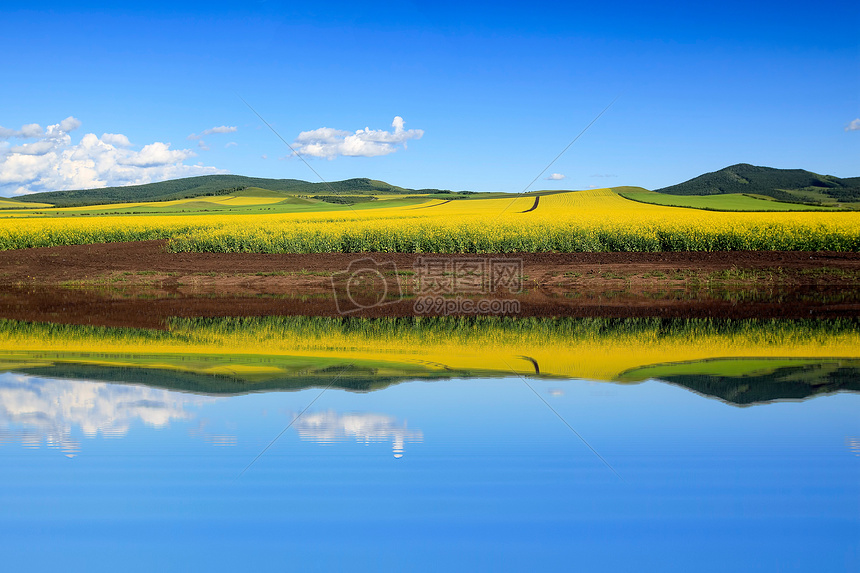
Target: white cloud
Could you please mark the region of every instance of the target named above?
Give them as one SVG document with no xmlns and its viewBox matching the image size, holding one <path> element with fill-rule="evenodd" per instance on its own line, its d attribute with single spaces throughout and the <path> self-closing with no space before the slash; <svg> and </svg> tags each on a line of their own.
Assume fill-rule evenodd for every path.
<svg viewBox="0 0 860 573">
<path fill-rule="evenodd" d="M 557 181 L 565 179 L 566 177 L 565 175 L 558 173 L 553 173 L 544 179 L 552 181 Z"/>
<path fill-rule="evenodd" d="M 25 138 L 34 138 L 42 136 L 43 131 L 40 125 L 34 123 L 30 124 L 24 125 L 20 131 L 20 137 Z"/>
<path fill-rule="evenodd" d="M 43 155 L 51 151 L 57 146 L 57 142 L 55 140 L 45 139 L 29 144 L 25 144 L 12 147 L 8 150 L 12 153 L 17 153 L 25 155 Z"/>
<path fill-rule="evenodd" d="M 67 133 L 73 131 L 78 128 L 82 125 L 81 121 L 76 118 L 70 116 L 63 120 L 58 126 L 60 131 Z"/>
<path fill-rule="evenodd" d="M 50 125 L 43 133 L 38 124 L 31 124 L 23 127 L 20 133 L 22 138 L 27 134 L 39 133 L 42 139 L 32 143 L 9 147 L 8 152 L 14 154 L 40 156 L 45 155 L 56 149 L 69 145 L 71 141 L 68 131 L 72 131 L 80 126 L 80 121 L 75 118 L 70 116 L 58 124 Z"/>
<path fill-rule="evenodd" d="M 140 167 L 156 167 L 178 163 L 180 163 L 186 159 L 196 156 L 191 150 L 169 150 L 170 144 L 160 142 L 156 142 L 144 146 L 140 151 L 125 158 L 122 158 L 117 162 L 122 165 L 130 165 Z"/>
<path fill-rule="evenodd" d="M 0 126 L 0 140 L 3 140 L 13 138 L 25 138 L 23 139 L 41 137 L 43 134 L 43 130 L 39 124 L 28 124 L 23 126 L 20 130 L 13 130 Z"/>
<path fill-rule="evenodd" d="M 198 141 L 198 147 L 202 150 L 207 151 L 211 149 L 202 139 Z"/>
<path fill-rule="evenodd" d="M 845 131 L 860 131 L 860 118 L 857 118 L 852 121 L 845 127 Z"/>
<path fill-rule="evenodd" d="M 232 133 L 236 132 L 238 128 L 234 126 L 219 126 L 211 128 L 205 130 L 199 134 L 192 133 L 186 138 L 190 140 L 199 139 L 205 136 L 216 134 L 223 134 Z"/>
<path fill-rule="evenodd" d="M 232 133 L 237 131 L 237 127 L 233 126 L 221 126 L 219 127 L 214 127 L 206 130 L 201 134 L 203 135 Z"/>
<path fill-rule="evenodd" d="M 10 137 L 24 138 L 36 133 L 40 133 L 38 141 L 16 145 L 0 144 L 0 196 L 19 195 L 34 192 L 130 185 L 175 178 L 224 172 L 213 167 L 184 165 L 184 161 L 196 155 L 189 149 L 173 150 L 169 143 L 155 142 L 136 150 L 125 135 L 105 133 L 101 138 L 91 133 L 84 135 L 76 145 L 67 132 L 80 128 L 81 122 L 72 116 L 42 131 L 36 123 L 24 126 Z"/>
<path fill-rule="evenodd" d="M 119 147 L 130 147 L 131 143 L 128 138 L 128 137 L 122 134 L 118 134 L 104 133 L 100 139 L 104 143 Z"/>
<path fill-rule="evenodd" d="M 265 159 L 264 160 L 268 159 L 268 156 L 266 154 L 262 154 L 264 155 L 261 155 L 261 159 Z"/>
<path fill-rule="evenodd" d="M 339 156 L 364 157 L 371 157 L 390 154 L 397 151 L 399 144 L 406 148 L 406 142 L 411 139 L 420 139 L 425 131 L 418 129 L 405 130 L 403 117 L 396 116 L 392 123 L 393 131 L 362 129 L 352 132 L 325 127 L 309 131 L 301 132 L 294 142 L 293 146 L 297 153 L 309 156 L 333 159 Z"/>
<path fill-rule="evenodd" d="M 224 145 L 226 146 L 223 147 L 228 148 L 238 146 L 238 143 L 236 142 L 231 141 Z"/>
</svg>

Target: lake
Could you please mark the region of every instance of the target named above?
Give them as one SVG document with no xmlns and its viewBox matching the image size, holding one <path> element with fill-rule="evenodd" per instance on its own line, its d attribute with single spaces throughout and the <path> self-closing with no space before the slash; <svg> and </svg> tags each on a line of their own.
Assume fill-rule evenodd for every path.
<svg viewBox="0 0 860 573">
<path fill-rule="evenodd" d="M 71 569 L 148 571 L 156 569 L 463 570 L 543 570 L 850 571 L 860 563 L 860 332 L 854 319 L 814 320 L 517 319 L 509 318 L 339 319 L 312 317 L 176 319 L 159 329 L 84 326 L 0 320 L 0 508 L 0 547 L 7 570 Z"/>
</svg>

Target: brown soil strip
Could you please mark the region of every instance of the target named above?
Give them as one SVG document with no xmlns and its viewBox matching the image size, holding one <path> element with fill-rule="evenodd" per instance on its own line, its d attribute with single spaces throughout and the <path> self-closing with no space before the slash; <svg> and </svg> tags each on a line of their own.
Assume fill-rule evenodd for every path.
<svg viewBox="0 0 860 573">
<path fill-rule="evenodd" d="M 57 285 L 72 281 L 91 281 L 122 272 L 191 275 L 246 275 L 267 274 L 286 288 L 281 292 L 290 292 L 292 286 L 303 283 L 303 276 L 324 275 L 348 269 L 353 260 L 372 258 L 379 262 L 394 262 L 399 270 L 412 271 L 418 258 L 439 257 L 460 260 L 490 257 L 494 255 L 450 255 L 395 253 L 250 254 L 240 253 L 168 253 L 165 241 L 143 241 L 0 251 L 0 285 L 23 284 Z M 787 275 L 785 279 L 793 284 L 857 284 L 860 273 L 860 253 L 811 252 L 736 251 L 731 252 L 597 253 L 515 253 L 494 256 L 523 259 L 523 274 L 535 282 L 576 282 L 588 278 L 590 285 L 602 282 L 617 284 L 615 277 L 626 277 L 637 282 L 649 281 L 642 275 L 661 272 L 668 277 L 692 273 L 705 274 L 736 269 L 772 273 L 780 268 Z M 823 269 L 831 271 L 815 277 Z M 660 282 L 657 274 L 652 282 Z M 228 279 L 218 278 L 218 283 Z"/>
<path fill-rule="evenodd" d="M 372 258 L 381 263 L 394 263 L 400 273 L 385 280 L 398 282 L 404 299 L 359 310 L 354 317 L 415 316 L 415 264 L 421 257 L 460 261 L 487 257 L 482 255 L 445 255 L 342 253 L 295 255 L 192 253 L 167 253 L 164 240 L 46 248 L 0 252 L 0 318 L 80 324 L 162 328 L 169 317 L 296 315 L 340 316 L 332 289 L 331 274 L 346 270 L 357 259 Z M 534 253 L 499 255 L 523 260 L 523 292 L 515 295 L 501 291 L 487 297 L 518 300 L 520 316 L 711 318 L 817 318 L 860 317 L 860 253 L 746 252 L 684 253 L 586 253 L 570 254 Z"/>
<path fill-rule="evenodd" d="M 535 197 L 535 201 L 532 207 L 520 213 L 525 213 L 530 212 L 536 210 L 539 204 L 540 196 L 536 196 L 538 197 Z"/>
<path fill-rule="evenodd" d="M 112 292 L 87 289 L 47 288 L 25 289 L 12 287 L 0 291 L 0 318 L 39 322 L 151 328 L 164 328 L 169 317 L 284 316 L 302 315 L 341 317 L 330 289 L 317 289 L 292 296 L 237 294 L 203 295 L 189 291 Z M 738 319 L 809 319 L 860 318 L 860 292 L 847 299 L 837 297 L 834 302 L 827 302 L 833 291 L 802 288 L 764 294 L 773 295 L 771 299 L 747 301 L 713 297 L 707 292 L 678 291 L 657 293 L 630 291 L 580 291 L 574 299 L 536 290 L 510 299 L 518 300 L 520 311 L 512 315 L 519 317 L 688 318 Z M 416 316 L 414 298 L 408 297 L 390 304 L 369 307 L 347 315 L 368 318 Z"/>
</svg>

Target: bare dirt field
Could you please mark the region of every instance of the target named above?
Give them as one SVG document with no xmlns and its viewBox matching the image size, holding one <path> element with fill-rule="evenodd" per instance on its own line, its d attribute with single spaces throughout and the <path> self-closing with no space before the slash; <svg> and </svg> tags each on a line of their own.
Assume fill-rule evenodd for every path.
<svg viewBox="0 0 860 573">
<path fill-rule="evenodd" d="M 415 271 L 421 257 L 457 261 L 490 258 L 495 255 L 433 255 L 369 253 L 281 254 L 168 253 L 164 240 L 30 249 L 0 252 L 0 318 L 116 326 L 163 327 L 166 319 L 173 316 L 340 315 L 332 290 L 332 274 L 347 270 L 354 260 L 371 258 L 378 262 L 396 265 L 397 274 L 389 278 L 399 284 L 404 298 L 358 310 L 349 316 L 415 316 Z M 805 252 L 670 252 L 666 253 L 524 253 L 497 255 L 522 260 L 522 293 L 496 292 L 484 297 L 519 300 L 518 316 L 757 318 L 860 318 L 860 253 Z"/>
</svg>

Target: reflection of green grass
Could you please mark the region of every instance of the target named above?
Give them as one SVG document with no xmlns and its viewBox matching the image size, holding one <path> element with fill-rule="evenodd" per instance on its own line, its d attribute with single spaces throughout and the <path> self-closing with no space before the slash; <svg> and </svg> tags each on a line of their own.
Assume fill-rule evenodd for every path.
<svg viewBox="0 0 860 573">
<path fill-rule="evenodd" d="M 828 277 L 838 279 L 860 280 L 860 271 L 856 270 L 833 268 L 835 267 L 824 267 L 801 269 L 797 272 L 801 274 L 815 278 L 824 278 Z"/>
<path fill-rule="evenodd" d="M 616 280 L 624 280 L 631 275 L 627 274 L 619 274 L 615 272 L 611 271 L 607 271 L 600 274 L 603 279 Z"/>
<path fill-rule="evenodd" d="M 697 278 L 698 276 L 697 271 L 687 270 L 676 270 L 671 272 L 671 273 L 668 277 L 672 280 L 685 280 L 689 278 Z"/>
<path fill-rule="evenodd" d="M 783 275 L 782 269 L 770 270 L 748 269 L 733 267 L 729 269 L 713 272 L 708 275 L 708 279 L 715 281 L 738 282 L 752 282 L 774 278 L 775 275 Z"/>
</svg>

